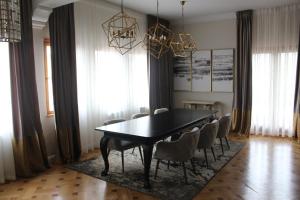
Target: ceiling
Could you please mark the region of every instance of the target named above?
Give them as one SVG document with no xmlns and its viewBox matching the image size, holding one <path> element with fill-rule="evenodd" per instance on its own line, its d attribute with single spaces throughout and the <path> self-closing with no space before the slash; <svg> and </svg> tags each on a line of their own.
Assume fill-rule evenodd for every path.
<svg viewBox="0 0 300 200">
<path fill-rule="evenodd" d="M 52 12 L 52 9 L 57 7 L 61 6 L 78 1 L 79 0 L 32 0 L 33 8 L 33 14 L 32 18 L 33 22 L 33 27 L 38 29 L 42 29 L 46 24 L 48 20 L 49 16 Z"/>
<path fill-rule="evenodd" d="M 300 0 L 187 0 L 185 7 L 185 14 L 186 22 L 196 20 L 208 20 L 228 18 L 233 18 L 236 11 L 248 9 L 267 8 L 291 4 L 296 2 L 300 2 Z M 48 20 L 48 18 L 51 13 L 53 8 L 61 6 L 70 3 L 75 2 L 79 0 L 32 0 L 33 4 L 33 24 L 35 28 L 43 28 Z M 159 16 L 166 19 L 170 20 L 174 24 L 179 23 L 178 19 L 181 17 L 181 9 L 180 0 L 159 0 Z M 156 15 L 156 0 L 124 0 L 124 5 L 125 7 L 142 13 Z M 94 0 L 97 1 L 105 1 L 119 6 L 121 4 L 121 0 Z M 82 1 L 88 1 L 86 0 L 80 0 Z"/>
<path fill-rule="evenodd" d="M 184 8 L 185 10 L 185 17 L 188 18 L 220 14 L 231 13 L 241 10 L 250 9 L 267 8 L 285 5 L 297 2 L 300 2 L 300 0 L 188 0 Z M 181 12 L 180 0 L 159 0 L 159 16 L 160 16 L 166 19 L 172 20 L 180 18 Z M 148 14 L 156 15 L 156 0 L 124 0 L 124 6 L 133 10 Z M 120 5 L 121 0 L 104 0 L 114 4 Z"/>
</svg>

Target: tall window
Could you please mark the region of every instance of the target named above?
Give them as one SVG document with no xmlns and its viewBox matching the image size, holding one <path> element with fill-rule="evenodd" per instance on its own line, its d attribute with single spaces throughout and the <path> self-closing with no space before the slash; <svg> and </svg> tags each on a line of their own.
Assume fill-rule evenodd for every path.
<svg viewBox="0 0 300 200">
<path fill-rule="evenodd" d="M 0 109 L 1 113 L 0 118 L 0 173 L 0 184 L 5 182 L 6 179 L 12 180 L 15 179 L 14 161 L 12 145 L 13 133 L 12 107 L 11 100 L 11 88 L 10 73 L 9 56 L 8 43 L 4 42 L 0 42 L 0 58 L 1 62 L 0 67 Z"/>
<path fill-rule="evenodd" d="M 44 58 L 45 74 L 46 100 L 47 111 L 47 115 L 50 116 L 54 115 L 54 110 L 53 95 L 52 78 L 52 74 L 51 57 L 51 53 L 50 40 L 48 39 L 44 39 Z"/>
<path fill-rule="evenodd" d="M 1 112 L 0 119 L 1 124 L 0 129 L 0 144 L 1 142 L 1 138 L 3 137 L 7 137 L 8 133 L 12 132 L 12 122 L 11 117 L 12 113 L 11 102 L 11 95 L 10 78 L 9 57 L 8 43 L 4 42 L 0 42 L 0 56 L 1 60 L 0 75 L 0 96 L 1 94 L 0 103 L 0 108 Z"/>
<path fill-rule="evenodd" d="M 285 53 L 269 53 L 253 54 L 253 106 L 252 113 L 253 111 L 252 123 L 253 131 L 258 134 L 284 136 L 292 136 L 293 124 L 293 112 L 296 71 L 297 53 L 295 52 L 289 52 Z"/>
<path fill-rule="evenodd" d="M 298 34 L 299 18 L 296 13 L 300 6 L 287 6 L 278 8 L 266 9 L 255 11 L 253 21 L 253 49 L 252 82 L 253 86 L 252 99 L 252 114 L 251 131 L 256 134 L 293 137 L 293 112 L 294 98 L 296 74 Z"/>
</svg>

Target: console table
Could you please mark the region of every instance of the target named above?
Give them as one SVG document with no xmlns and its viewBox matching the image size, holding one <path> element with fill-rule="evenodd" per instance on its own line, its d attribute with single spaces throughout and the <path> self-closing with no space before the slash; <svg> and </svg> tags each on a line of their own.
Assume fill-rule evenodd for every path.
<svg viewBox="0 0 300 200">
<path fill-rule="evenodd" d="M 213 110 L 213 107 L 219 102 L 215 101 L 210 101 L 194 100 L 183 100 L 184 108 L 195 109 L 197 110 L 200 106 L 200 109 L 204 109 L 202 108 L 209 110 Z"/>
</svg>

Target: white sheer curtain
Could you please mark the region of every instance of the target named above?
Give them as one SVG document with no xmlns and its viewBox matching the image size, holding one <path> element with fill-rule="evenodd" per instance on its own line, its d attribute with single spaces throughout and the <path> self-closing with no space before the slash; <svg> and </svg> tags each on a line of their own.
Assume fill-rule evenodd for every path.
<svg viewBox="0 0 300 200">
<path fill-rule="evenodd" d="M 9 58 L 8 43 L 0 42 L 0 56 L 1 60 L 0 75 L 0 96 L 1 94 L 0 103 L 0 111 L 1 109 L 0 120 L 1 124 L 0 129 L 0 183 L 4 183 L 6 179 L 7 180 L 15 180 L 15 172 L 13 152 L 12 145 L 13 132 L 12 117 L 11 92 L 10 83 L 10 77 Z"/>
<path fill-rule="evenodd" d="M 103 121 L 114 118 L 123 118 L 127 119 L 134 113 L 140 112 L 140 108 L 149 108 L 147 68 L 147 57 L 146 50 L 141 47 L 136 48 L 123 56 L 112 48 L 108 47 L 107 39 L 102 29 L 101 24 L 116 13 L 121 9 L 102 2 L 88 1 L 86 2 L 79 2 L 75 4 L 75 23 L 76 45 L 78 92 L 79 115 L 81 138 L 82 148 L 84 152 L 99 146 L 99 132 L 95 132 L 94 128 L 101 125 Z M 146 24 L 146 16 L 130 13 L 137 18 L 141 32 L 145 32 Z"/>
<path fill-rule="evenodd" d="M 262 9 L 254 12 L 253 25 L 253 70 L 252 68 L 253 78 L 252 82 L 253 86 L 252 113 L 251 132 L 254 134 L 281 136 L 286 136 L 293 137 L 292 127 L 293 123 L 293 114 L 295 79 L 297 58 L 299 26 L 300 16 L 299 4 L 282 7 L 269 9 Z"/>
</svg>

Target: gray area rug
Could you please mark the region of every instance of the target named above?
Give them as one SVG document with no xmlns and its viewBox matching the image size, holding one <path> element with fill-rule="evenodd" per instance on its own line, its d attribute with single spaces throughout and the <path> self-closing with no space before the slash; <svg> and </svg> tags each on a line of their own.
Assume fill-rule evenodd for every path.
<svg viewBox="0 0 300 200">
<path fill-rule="evenodd" d="M 85 161 L 68 165 L 67 167 L 69 168 L 100 179 L 112 183 L 137 191 L 148 194 L 160 199 L 185 200 L 189 200 L 199 193 L 199 192 L 216 174 L 220 169 L 224 166 L 243 148 L 244 144 L 242 143 L 230 141 L 230 151 L 225 144 L 224 147 L 224 155 L 222 155 L 219 143 L 214 146 L 216 156 L 218 161 L 214 161 L 213 156 L 210 150 L 208 150 L 209 168 L 206 168 L 203 150 L 196 152 L 195 159 L 196 174 L 194 174 L 190 161 L 186 163 L 188 180 L 188 184 L 185 184 L 182 166 L 172 162 L 168 170 L 167 166 L 167 162 L 162 161 L 159 166 L 158 176 L 154 180 L 154 175 L 156 163 L 155 159 L 152 160 L 151 166 L 150 179 L 152 186 L 152 190 L 147 190 L 143 188 L 143 167 L 137 147 L 132 155 L 132 150 L 129 150 L 124 153 L 125 173 L 122 173 L 121 160 L 121 156 L 119 152 L 111 151 L 109 157 L 110 168 L 109 175 L 104 177 L 101 176 L 101 171 L 104 167 L 104 163 L 102 157 L 92 160 Z"/>
</svg>

